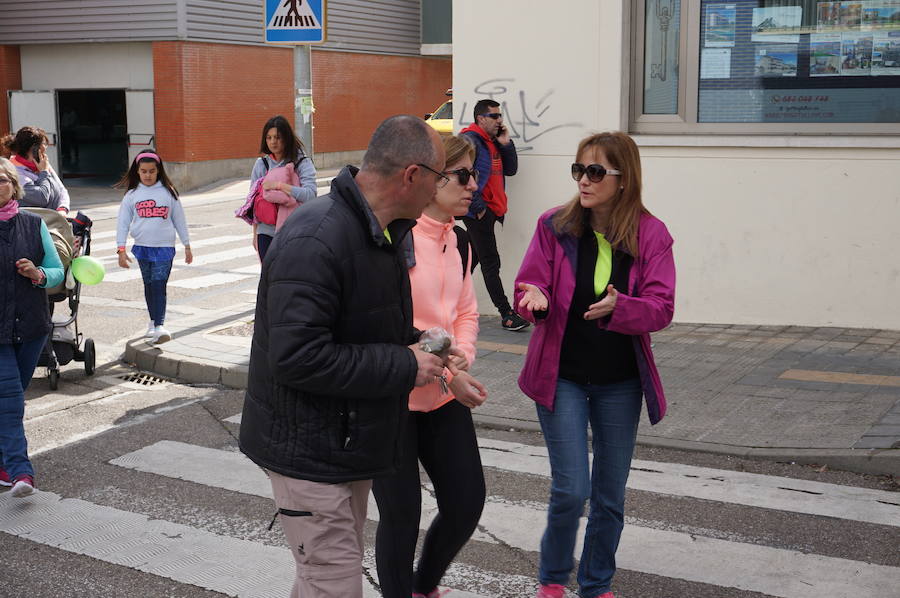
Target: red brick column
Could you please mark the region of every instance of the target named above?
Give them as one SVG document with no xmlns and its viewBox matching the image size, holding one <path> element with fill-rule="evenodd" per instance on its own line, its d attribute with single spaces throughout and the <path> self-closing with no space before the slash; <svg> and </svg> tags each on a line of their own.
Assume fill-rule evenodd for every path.
<svg viewBox="0 0 900 598">
<path fill-rule="evenodd" d="M 8 132 L 10 127 L 8 97 L 7 91 L 12 90 L 19 90 L 22 86 L 20 54 L 19 46 L 15 45 L 0 45 L 0 136 L 4 135 Z"/>
<path fill-rule="evenodd" d="M 172 41 L 168 42 L 153 42 L 156 145 L 164 160 L 186 162 L 253 157 L 257 154 L 262 127 L 267 119 L 280 113 L 293 122 L 293 49 L 208 43 Z"/>
<path fill-rule="evenodd" d="M 357 150 L 365 149 L 375 127 L 387 116 L 404 113 L 420 116 L 433 111 L 447 99 L 445 92 L 452 84 L 452 61 L 444 58 L 411 57 L 313 50 L 312 55 L 313 95 L 315 107 L 315 149 L 317 153 Z"/>
</svg>

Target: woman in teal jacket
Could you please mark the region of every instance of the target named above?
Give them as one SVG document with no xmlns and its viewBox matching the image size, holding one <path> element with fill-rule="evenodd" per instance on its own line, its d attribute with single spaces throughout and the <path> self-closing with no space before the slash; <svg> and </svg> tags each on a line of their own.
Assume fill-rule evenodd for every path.
<svg viewBox="0 0 900 598">
<path fill-rule="evenodd" d="M 17 498 L 34 493 L 34 470 L 27 454 L 27 443 L 24 430 L 24 392 L 29 383 L 51 328 L 46 289 L 58 285 L 64 277 L 63 268 L 46 226 L 39 216 L 19 211 L 18 201 L 25 196 L 15 167 L 8 159 L 0 158 L 0 485 L 12 486 L 11 495 Z"/>
</svg>

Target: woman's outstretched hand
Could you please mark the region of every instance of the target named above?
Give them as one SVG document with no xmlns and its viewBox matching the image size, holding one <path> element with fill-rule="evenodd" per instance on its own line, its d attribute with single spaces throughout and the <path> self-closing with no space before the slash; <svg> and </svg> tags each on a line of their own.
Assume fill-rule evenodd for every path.
<svg viewBox="0 0 900 598">
<path fill-rule="evenodd" d="M 548 299 L 538 287 L 529 283 L 519 282 L 518 289 L 524 292 L 522 298 L 519 302 L 519 307 L 533 312 L 540 311 L 544 311 L 548 309 Z"/>
<path fill-rule="evenodd" d="M 590 305 L 587 312 L 583 316 L 585 320 L 595 320 L 606 316 L 612 313 L 616 305 L 618 293 L 611 283 L 607 288 L 607 296 L 600 301 Z"/>
</svg>

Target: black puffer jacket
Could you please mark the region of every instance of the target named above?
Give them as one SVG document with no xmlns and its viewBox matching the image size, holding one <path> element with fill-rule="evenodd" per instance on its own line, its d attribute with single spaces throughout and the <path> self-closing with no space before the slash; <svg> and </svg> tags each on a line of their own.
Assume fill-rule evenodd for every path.
<svg viewBox="0 0 900 598">
<path fill-rule="evenodd" d="M 408 395 L 414 385 L 418 364 L 407 346 L 415 341 L 408 273 L 400 251 L 395 249 L 413 226 L 413 220 L 396 220 L 388 226 L 394 245 L 387 241 L 353 178 L 357 170 L 347 166 L 333 182 L 330 194 L 301 205 L 278 232 L 264 262 L 258 295 L 248 383 L 240 432 L 240 449 L 258 465 L 290 477 L 330 483 L 372 478 L 394 472 L 398 457 L 399 442 L 407 417 Z"/>
</svg>

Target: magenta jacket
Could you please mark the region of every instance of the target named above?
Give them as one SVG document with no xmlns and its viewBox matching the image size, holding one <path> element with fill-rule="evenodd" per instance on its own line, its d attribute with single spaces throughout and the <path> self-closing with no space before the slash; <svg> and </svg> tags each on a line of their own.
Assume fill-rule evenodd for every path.
<svg viewBox="0 0 900 598">
<path fill-rule="evenodd" d="M 559 358 L 569 310 L 575 287 L 575 274 L 578 256 L 578 239 L 568 234 L 556 234 L 551 218 L 559 208 L 554 208 L 541 215 L 517 276 L 514 303 L 519 314 L 536 325 L 530 340 L 524 366 L 519 378 L 519 386 L 525 394 L 548 409 L 553 409 L 559 369 Z M 651 349 L 650 333 L 663 329 L 671 322 L 674 313 L 675 271 L 672 248 L 673 240 L 663 222 L 647 213 L 640 217 L 638 235 L 639 253 L 630 270 L 628 290 L 620 289 L 616 306 L 611 316 L 598 320 L 598 325 L 607 330 L 633 336 L 636 358 L 651 425 L 658 423 L 666 414 L 666 400 Z M 520 282 L 530 283 L 540 288 L 550 301 L 547 316 L 536 320 L 531 312 L 518 307 L 523 293 L 517 288 Z"/>
</svg>

